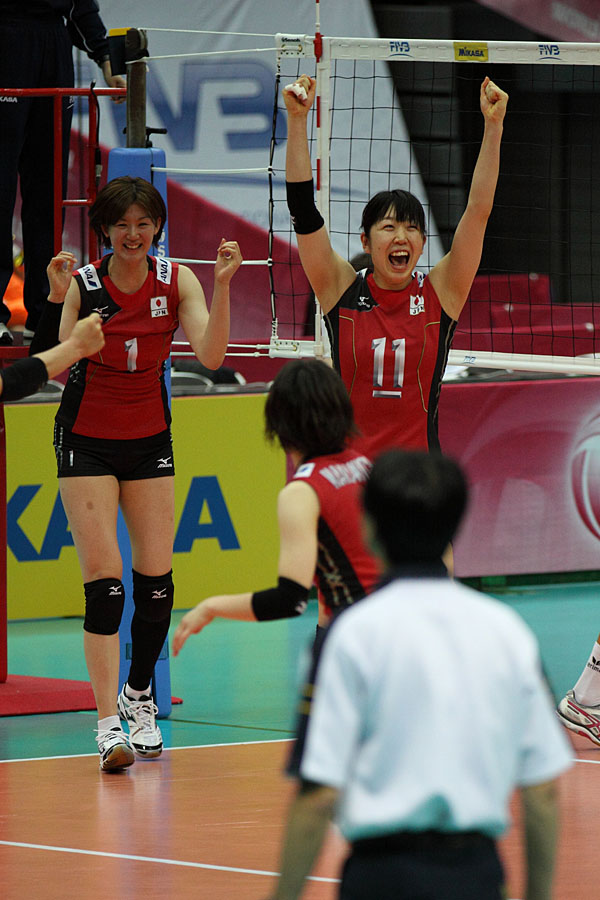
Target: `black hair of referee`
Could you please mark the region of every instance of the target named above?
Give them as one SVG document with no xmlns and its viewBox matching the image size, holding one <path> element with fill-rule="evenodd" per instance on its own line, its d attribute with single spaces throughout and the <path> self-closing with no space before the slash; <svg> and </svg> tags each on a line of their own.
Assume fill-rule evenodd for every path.
<svg viewBox="0 0 600 900">
<path fill-rule="evenodd" d="M 379 456 L 375 462 L 363 494 L 363 504 L 375 531 L 374 536 L 388 563 L 393 566 L 412 561 L 440 559 L 455 535 L 467 505 L 468 488 L 462 470 L 455 461 L 439 453 L 426 454 L 416 451 L 389 450 Z"/>
</svg>

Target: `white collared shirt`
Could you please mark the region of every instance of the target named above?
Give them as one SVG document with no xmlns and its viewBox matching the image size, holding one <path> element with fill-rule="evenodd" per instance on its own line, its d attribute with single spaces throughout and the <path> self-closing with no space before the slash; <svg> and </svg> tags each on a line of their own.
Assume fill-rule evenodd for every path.
<svg viewBox="0 0 600 900">
<path fill-rule="evenodd" d="M 569 766 L 572 754 L 558 722 L 541 672 L 536 639 L 522 620 L 508 606 L 445 578 L 398 579 L 343 613 L 325 642 L 300 770 L 302 778 L 338 788 L 342 793 L 338 822 L 348 840 L 406 830 L 480 831 L 495 838 L 508 825 L 508 803 L 513 787 L 550 781 Z"/>
</svg>

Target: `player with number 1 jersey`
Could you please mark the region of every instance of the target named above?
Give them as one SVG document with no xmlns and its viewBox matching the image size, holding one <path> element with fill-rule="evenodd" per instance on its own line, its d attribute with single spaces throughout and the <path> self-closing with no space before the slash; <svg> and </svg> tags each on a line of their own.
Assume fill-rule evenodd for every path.
<svg viewBox="0 0 600 900">
<path fill-rule="evenodd" d="M 102 771 L 118 771 L 131 765 L 136 757 L 157 758 L 163 746 L 152 690 L 153 673 L 167 636 L 174 596 L 172 569 L 175 512 L 173 476 L 175 471 L 164 372 L 174 330 L 180 325 L 198 361 L 211 370 L 220 367 L 227 350 L 230 316 L 230 281 L 242 262 L 237 242 L 220 238 L 214 270 L 212 300 L 209 311 L 202 286 L 189 267 L 173 264 L 158 255 L 167 209 L 157 187 L 139 177 L 119 176 L 100 190 L 89 211 L 90 225 L 102 245 L 111 251 L 101 260 L 77 269 L 74 254 L 61 250 L 48 265 L 50 321 L 60 312 L 59 339 L 68 340 L 79 319 L 94 311 L 102 318 L 105 348 L 72 367 L 56 418 L 54 439 L 60 494 L 80 563 L 85 598 L 84 651 L 98 712 L 97 741 Z M 119 694 L 119 630 L 125 599 L 121 545 L 116 529 L 120 509 L 126 524 L 131 550 L 132 615 L 129 674 Z M 129 734 L 124 733 L 121 720 L 128 721 Z"/>
<path fill-rule="evenodd" d="M 148 256 L 148 278 L 134 294 L 124 294 L 112 281 L 108 273 L 111 256 L 107 255 L 102 260 L 85 266 L 74 273 L 80 296 L 80 319 L 95 311 L 101 316 L 106 344 L 102 350 L 92 358 L 82 360 L 71 369 L 56 418 L 58 424 L 76 433 L 91 437 L 128 439 L 145 437 L 156 434 L 169 427 L 171 418 L 164 378 L 165 362 L 169 355 L 172 337 L 178 325 L 178 265 L 159 257 Z"/>
</svg>

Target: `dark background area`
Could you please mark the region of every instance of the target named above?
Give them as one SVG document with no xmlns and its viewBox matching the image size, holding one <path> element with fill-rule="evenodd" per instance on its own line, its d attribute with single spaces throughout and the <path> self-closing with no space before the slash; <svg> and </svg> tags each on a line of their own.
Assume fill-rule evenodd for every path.
<svg viewBox="0 0 600 900">
<path fill-rule="evenodd" d="M 550 275 L 554 302 L 592 302 L 600 298 L 600 249 L 594 228 L 600 208 L 598 185 L 594 175 L 600 165 L 600 68 L 561 65 L 461 64 L 416 64 L 405 61 L 389 64 L 444 247 L 448 248 L 465 203 L 481 137 L 481 120 L 471 113 L 478 108 L 479 85 L 486 74 L 508 91 L 510 97 L 502 148 L 501 175 L 485 242 L 481 272 L 536 272 Z M 484 41 L 513 41 L 556 42 L 551 36 L 535 33 L 476 2 L 371 3 L 380 37 Z"/>
</svg>

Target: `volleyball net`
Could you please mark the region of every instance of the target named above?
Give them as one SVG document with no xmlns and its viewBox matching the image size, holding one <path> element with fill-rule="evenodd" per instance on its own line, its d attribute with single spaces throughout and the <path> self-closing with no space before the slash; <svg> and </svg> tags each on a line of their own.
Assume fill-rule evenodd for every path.
<svg viewBox="0 0 600 900">
<path fill-rule="evenodd" d="M 359 229 L 362 207 L 375 191 L 400 187 L 417 194 L 425 209 L 428 239 L 420 267 L 427 270 L 449 249 L 454 231 L 466 204 L 470 182 L 483 131 L 478 88 L 487 74 L 510 94 L 501 154 L 501 171 L 493 213 L 488 223 L 481 265 L 455 334 L 450 360 L 454 364 L 583 374 L 600 372 L 600 346 L 596 335 L 600 317 L 600 241 L 594 232 L 600 209 L 600 192 L 594 178 L 600 155 L 598 137 L 600 74 L 600 45 L 339 38 L 278 35 L 278 78 L 282 87 L 303 72 L 316 75 L 318 93 L 310 135 L 320 207 L 336 250 L 350 260 L 361 251 Z M 285 203 L 283 179 L 273 178 L 274 223 L 282 222 Z M 288 225 L 281 236 L 294 242 Z M 275 303 L 277 299 L 277 268 L 274 264 Z"/>
<path fill-rule="evenodd" d="M 481 264 L 455 334 L 449 361 L 455 364 L 566 373 L 598 374 L 600 351 L 597 336 L 600 289 L 600 244 L 594 232 L 600 209 L 600 191 L 593 177 L 599 161 L 600 44 L 481 42 L 379 38 L 331 38 L 317 34 L 256 35 L 268 46 L 244 49 L 244 35 L 229 35 L 228 50 L 215 50 L 213 33 L 201 33 L 205 51 L 190 53 L 190 67 L 213 67 L 215 54 L 228 61 L 218 72 L 245 71 L 247 54 L 259 54 L 275 68 L 272 98 L 260 110 L 272 133 L 263 150 L 249 150 L 239 169 L 163 168 L 175 181 L 192 184 L 219 206 L 213 187 L 222 185 L 224 208 L 233 208 L 240 185 L 252 183 L 255 190 L 238 214 L 260 232 L 245 260 L 244 269 L 236 278 L 253 310 L 252 328 L 242 329 L 254 343 L 241 343 L 236 329 L 228 356 L 292 356 L 325 354 L 320 311 L 302 270 L 285 198 L 285 153 L 286 115 L 281 89 L 304 72 L 317 77 L 317 101 L 308 121 L 319 207 L 338 253 L 352 261 L 362 250 L 359 234 L 362 208 L 375 191 L 399 187 L 417 194 L 425 209 L 428 238 L 419 267 L 427 271 L 447 252 L 465 205 L 483 131 L 478 88 L 487 74 L 509 93 L 495 205 L 487 227 Z M 187 54 L 153 53 L 159 37 L 172 43 L 172 34 L 149 28 L 154 49 L 147 61 L 151 75 Z M 195 260 L 189 251 L 173 258 L 202 267 L 215 264 L 205 245 Z M 205 237 L 196 230 L 190 243 L 198 248 Z M 248 107 L 258 110 L 258 101 L 250 98 Z"/>
</svg>

